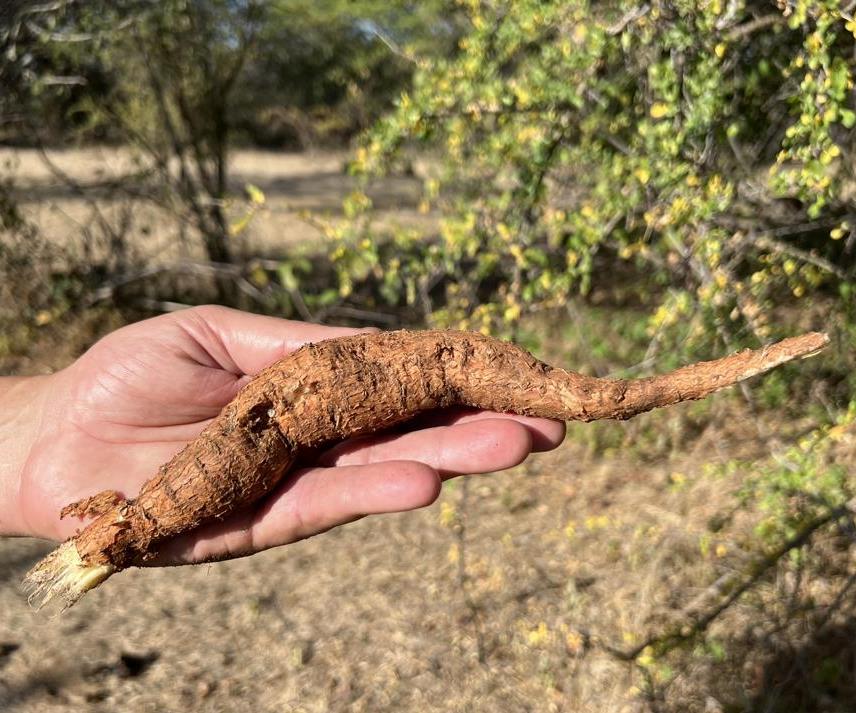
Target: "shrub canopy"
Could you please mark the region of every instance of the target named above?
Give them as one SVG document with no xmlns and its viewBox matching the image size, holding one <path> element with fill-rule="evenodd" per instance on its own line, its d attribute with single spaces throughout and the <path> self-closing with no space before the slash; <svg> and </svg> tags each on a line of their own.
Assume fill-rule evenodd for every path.
<svg viewBox="0 0 856 713">
<path fill-rule="evenodd" d="M 486 329 L 511 322 L 527 309 L 564 303 L 573 292 L 588 290 L 596 264 L 611 271 L 626 260 L 654 275 L 665 288 L 662 305 L 651 317 L 651 332 L 678 325 L 683 335 L 751 333 L 762 340 L 772 337 L 771 308 L 822 289 L 852 300 L 854 234 L 852 153 L 854 149 L 853 73 L 856 24 L 833 0 L 786 2 L 589 2 L 577 0 L 467 1 L 460 2 L 469 26 L 454 57 L 419 62 L 411 90 L 401 95 L 395 111 L 372 129 L 352 165 L 355 172 L 368 177 L 390 171 L 409 149 L 430 147 L 440 159 L 426 181 L 423 210 L 439 209 L 443 223 L 438 235 L 411 229 L 396 232 L 394 257 L 369 249 L 366 218 L 333 232 L 342 242 L 336 253 L 348 292 L 354 274 L 371 268 L 381 275 L 389 297 L 423 304 L 436 322 Z M 365 215 L 370 203 L 359 193 L 346 206 L 350 214 Z"/>
</svg>

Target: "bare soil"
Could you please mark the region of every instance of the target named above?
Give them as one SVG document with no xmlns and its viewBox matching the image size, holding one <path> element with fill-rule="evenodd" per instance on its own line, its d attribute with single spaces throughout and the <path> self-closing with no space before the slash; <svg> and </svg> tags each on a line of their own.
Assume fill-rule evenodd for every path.
<svg viewBox="0 0 856 713">
<path fill-rule="evenodd" d="M 170 262 L 180 258 L 200 258 L 199 246 L 190 229 L 178 227 L 174 215 L 149 203 L 129 200 L 129 195 L 110 186 L 136 170 L 134 156 L 126 150 L 104 147 L 52 150 L 44 155 L 33 149 L 12 149 L 0 147 L 0 175 L 12 177 L 24 216 L 39 226 L 42 235 L 75 256 L 94 261 L 104 260 L 111 248 L 98 221 L 103 218 L 115 234 L 124 236 L 139 257 L 150 262 Z M 347 173 L 348 153 L 341 151 L 293 154 L 242 149 L 232 156 L 230 189 L 235 196 L 228 207 L 237 222 L 246 214 L 248 204 L 240 197 L 249 184 L 265 193 L 266 203 L 247 229 L 234 238 L 235 253 L 255 256 L 280 255 L 296 245 L 318 242 L 324 238 L 317 228 L 303 217 L 305 210 L 334 219 L 341 214 L 343 198 L 358 186 L 356 180 Z M 422 224 L 431 219 L 416 210 L 421 194 L 421 181 L 415 176 L 397 176 L 376 182 L 369 193 L 377 212 L 378 222 L 402 225 Z"/>
</svg>

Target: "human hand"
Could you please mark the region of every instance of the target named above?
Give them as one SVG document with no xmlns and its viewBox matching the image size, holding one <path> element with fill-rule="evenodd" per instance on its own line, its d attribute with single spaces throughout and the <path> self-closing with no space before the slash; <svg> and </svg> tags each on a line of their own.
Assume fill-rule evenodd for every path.
<svg viewBox="0 0 856 713">
<path fill-rule="evenodd" d="M 102 339 L 67 369 L 33 384 L 31 404 L 42 404 L 33 443 L 13 485 L 0 491 L 17 495 L 0 504 L 0 521 L 8 534 L 24 534 L 64 540 L 82 526 L 80 519 L 60 520 L 59 513 L 63 506 L 109 488 L 132 498 L 147 479 L 200 431 L 256 372 L 304 343 L 351 334 L 361 330 L 313 325 L 260 316 L 219 307 L 200 307 L 131 324 Z M 165 543 L 157 564 L 171 564 L 234 557 L 302 539 L 369 514 L 409 510 L 427 505 L 437 498 L 442 480 L 456 475 L 497 471 L 519 464 L 532 452 L 554 448 L 564 437 L 564 424 L 538 419 L 481 412 L 446 411 L 433 414 L 406 426 L 407 430 L 352 439 L 323 452 L 312 466 L 288 473 L 272 494 L 245 511 Z"/>
</svg>

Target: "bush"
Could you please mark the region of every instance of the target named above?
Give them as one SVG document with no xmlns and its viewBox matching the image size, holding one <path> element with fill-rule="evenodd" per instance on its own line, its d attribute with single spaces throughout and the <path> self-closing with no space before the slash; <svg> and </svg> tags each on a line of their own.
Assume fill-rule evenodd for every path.
<svg viewBox="0 0 856 713">
<path fill-rule="evenodd" d="M 335 232 L 346 294 L 354 266 L 370 262 L 391 299 L 423 304 L 435 322 L 490 329 L 514 320 L 524 311 L 565 303 L 573 293 L 588 291 L 598 269 L 614 270 L 616 263 L 627 262 L 653 276 L 662 289 L 661 306 L 650 315 L 651 335 L 670 329 L 698 341 L 714 333 L 729 343 L 775 337 L 774 309 L 819 293 L 843 304 L 852 301 L 854 232 L 851 218 L 854 185 L 849 167 L 854 148 L 852 100 L 855 22 L 842 15 L 837 2 L 782 2 L 779 10 L 766 3 L 718 2 L 589 3 L 581 0 L 460 3 L 470 22 L 456 57 L 420 64 L 411 91 L 400 96 L 396 110 L 368 134 L 351 168 L 366 179 L 392 170 L 412 147 L 436 152 L 425 182 L 423 210 L 437 210 L 442 218 L 439 234 L 408 230 L 395 235 L 399 259 L 383 262 L 365 244 L 377 242 L 365 217 Z M 349 205 L 350 212 L 365 213 L 367 204 L 359 195 Z"/>
</svg>

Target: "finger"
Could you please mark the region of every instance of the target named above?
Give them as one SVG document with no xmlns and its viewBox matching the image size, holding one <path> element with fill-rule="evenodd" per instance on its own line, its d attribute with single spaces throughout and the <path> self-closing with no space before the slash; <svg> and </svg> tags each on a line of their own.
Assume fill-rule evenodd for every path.
<svg viewBox="0 0 856 713">
<path fill-rule="evenodd" d="M 321 465 L 336 466 L 363 465 L 401 459 L 417 461 L 427 464 L 446 477 L 454 475 L 494 472 L 518 465 L 530 454 L 532 447 L 532 434 L 526 426 L 514 420 L 493 418 L 449 426 L 441 426 L 399 435 L 378 436 L 355 439 L 339 445 L 324 454 L 319 460 Z"/>
<path fill-rule="evenodd" d="M 218 306 L 205 306 L 175 313 L 174 317 L 181 328 L 190 334 L 219 367 L 235 373 L 253 375 L 278 359 L 307 343 L 344 336 L 379 331 L 374 328 L 362 329 L 319 325 L 254 314 Z"/>
<path fill-rule="evenodd" d="M 273 493 L 262 508 L 219 524 L 203 528 L 197 533 L 176 539 L 163 549 L 154 564 L 186 563 L 235 557 L 300 540 L 371 514 L 407 511 L 431 504 L 439 495 L 441 484 L 437 471 L 422 463 L 399 461 L 371 465 L 334 468 L 315 468 L 298 471 Z"/>
<path fill-rule="evenodd" d="M 414 429 L 438 426 L 458 425 L 477 422 L 485 420 L 511 420 L 521 424 L 529 430 L 532 440 L 532 452 L 541 452 L 551 450 L 560 445 L 566 434 L 566 427 L 564 422 L 554 420 L 465 408 L 452 408 L 426 412 L 406 425 Z"/>
<path fill-rule="evenodd" d="M 439 495 L 441 486 L 438 473 L 426 464 L 409 461 L 389 461 L 384 463 L 330 468 L 315 468 L 302 471 L 281 489 L 256 517 L 253 526 L 256 543 L 263 548 L 294 541 L 316 534 L 367 515 L 413 510 L 433 503 Z"/>
</svg>

